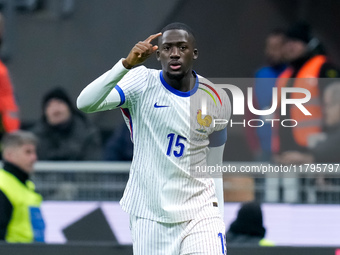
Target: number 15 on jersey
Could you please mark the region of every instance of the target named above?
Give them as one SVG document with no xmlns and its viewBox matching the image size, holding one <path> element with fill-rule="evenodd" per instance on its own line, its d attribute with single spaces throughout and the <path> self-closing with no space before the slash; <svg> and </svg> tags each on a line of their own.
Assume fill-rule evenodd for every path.
<svg viewBox="0 0 340 255">
<path fill-rule="evenodd" d="M 173 134 L 175 133 L 171 133 L 167 135 L 167 137 L 169 140 L 169 142 L 167 150 L 167 156 L 171 156 L 172 153 L 175 157 L 180 157 L 182 156 L 184 152 L 185 146 L 182 142 L 188 140 L 184 137 L 179 135 Z"/>
</svg>

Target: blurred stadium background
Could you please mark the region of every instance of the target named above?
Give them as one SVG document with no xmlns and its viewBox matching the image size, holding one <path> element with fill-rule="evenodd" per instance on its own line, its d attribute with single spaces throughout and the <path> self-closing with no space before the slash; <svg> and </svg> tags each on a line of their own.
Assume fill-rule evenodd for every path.
<svg viewBox="0 0 340 255">
<path fill-rule="evenodd" d="M 133 0 L 120 1 L 116 0 L 1 0 L 0 5 L 6 19 L 6 35 L 1 55 L 10 71 L 21 113 L 23 124 L 29 126 L 40 117 L 42 96 L 49 90 L 57 85 L 64 87 L 74 100 L 85 85 L 110 68 L 119 59 L 127 55 L 134 43 L 158 31 L 169 22 L 180 21 L 189 24 L 196 33 L 200 54 L 195 69 L 206 77 L 248 78 L 253 76 L 255 71 L 264 61 L 263 50 L 265 37 L 275 27 L 286 27 L 292 22 L 303 19 L 311 24 L 316 35 L 325 45 L 333 61 L 340 66 L 340 15 L 340 1 L 336 0 L 239 0 L 174 0 L 170 1 L 148 0 L 143 1 Z M 335 248 L 340 246 L 340 221 L 338 216 L 340 212 L 340 182 L 334 180 L 333 189 L 319 190 L 311 179 L 295 181 L 274 181 L 268 186 L 262 179 L 256 180 L 250 176 L 239 178 L 225 178 L 226 222 L 230 222 L 235 217 L 239 202 L 255 199 L 264 203 L 264 215 L 272 220 L 265 220 L 273 241 L 279 246 L 302 246 L 306 249 L 291 250 L 268 248 L 267 253 L 252 249 L 255 254 L 337 254 Z M 129 163 L 58 162 L 38 162 L 34 179 L 38 190 L 45 197 L 45 213 L 59 212 L 46 217 L 52 221 L 68 216 L 63 212 L 75 212 L 68 223 L 73 222 L 97 208 L 101 207 L 113 231 L 128 231 L 128 221 L 116 202 L 121 198 L 128 176 Z M 246 144 L 244 127 L 229 129 L 229 138 L 223 160 L 239 164 L 250 164 L 251 156 Z M 123 122 L 120 111 L 91 114 L 91 118 L 100 128 L 104 137 Z M 60 237 L 62 228 L 68 225 L 64 222 L 53 229 L 48 239 L 50 243 L 65 243 L 65 237 Z M 63 254 L 79 254 L 90 254 L 91 248 L 79 245 L 78 250 L 68 247 Z M 131 254 L 128 238 L 115 233 L 118 243 L 128 245 L 127 250 L 110 254 Z M 0 254 L 22 254 L 19 248 L 9 248 L 5 245 L 0 245 Z M 106 254 L 114 248 L 102 244 L 95 254 Z M 228 254 L 249 254 L 249 250 L 237 247 Z M 146 66 L 158 68 L 157 59 L 149 59 Z M 324 246 L 324 248 L 310 250 L 307 246 Z M 284 229 L 281 223 L 283 219 L 289 221 Z M 111 216 L 106 208 L 115 209 Z M 58 246 L 49 246 L 53 249 L 65 249 Z M 122 224 L 122 229 L 116 228 L 117 222 Z M 267 194 L 278 194 L 268 198 Z"/>
<path fill-rule="evenodd" d="M 291 22 L 302 19 L 310 23 L 317 37 L 325 44 L 330 56 L 335 63 L 340 64 L 340 35 L 336 31 L 340 24 L 338 13 L 340 2 L 336 0 L 315 1 L 295 0 L 256 0 L 228 1 L 181 0 L 165 1 L 147 0 L 143 1 L 131 0 L 126 1 L 106 0 L 89 1 L 71 0 L 1 0 L 6 20 L 6 33 L 2 55 L 6 59 L 16 91 L 17 100 L 21 110 L 21 118 L 25 125 L 29 125 L 40 117 L 42 96 L 52 88 L 58 85 L 66 88 L 74 100 L 85 85 L 110 68 L 119 59 L 126 56 L 135 42 L 142 40 L 152 33 L 157 32 L 169 22 L 180 21 L 191 25 L 196 34 L 200 54 L 195 69 L 206 77 L 225 78 L 252 78 L 255 72 L 264 62 L 264 41 L 268 33 L 273 29 L 279 27 L 287 28 Z M 229 145 L 225 153 L 225 160 L 251 160 L 251 155 L 247 148 L 242 127 L 229 130 Z M 123 121 L 120 111 L 91 114 L 91 117 L 103 131 L 112 130 Z M 146 62 L 149 67 L 158 68 L 158 63 L 154 57 Z"/>
</svg>

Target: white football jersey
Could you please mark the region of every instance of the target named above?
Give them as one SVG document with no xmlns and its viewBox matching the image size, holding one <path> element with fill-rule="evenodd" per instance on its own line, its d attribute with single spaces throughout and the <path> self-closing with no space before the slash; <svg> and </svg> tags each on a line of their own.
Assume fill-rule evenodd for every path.
<svg viewBox="0 0 340 255">
<path fill-rule="evenodd" d="M 218 88 L 202 77 L 196 75 L 195 87 L 190 92 L 182 92 L 173 88 L 165 82 L 162 71 L 150 69 L 140 66 L 128 72 L 115 88 L 121 96 L 121 107 L 123 115 L 130 130 L 134 146 L 134 154 L 128 182 L 123 197 L 120 202 L 123 209 L 130 214 L 140 217 L 167 223 L 186 221 L 194 218 L 197 214 L 217 201 L 213 178 L 199 175 L 196 171 L 200 166 L 206 166 L 206 156 L 210 145 L 220 146 L 226 142 L 226 124 L 218 124 L 213 120 L 220 119 L 229 120 L 231 110 L 229 98 L 224 90 Z M 210 140 L 213 132 L 222 134 L 217 135 L 214 140 Z"/>
</svg>

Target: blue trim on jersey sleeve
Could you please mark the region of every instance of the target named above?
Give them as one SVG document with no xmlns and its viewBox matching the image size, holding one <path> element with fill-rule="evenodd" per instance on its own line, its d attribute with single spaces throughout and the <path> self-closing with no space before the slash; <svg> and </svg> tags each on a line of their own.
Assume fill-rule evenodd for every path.
<svg viewBox="0 0 340 255">
<path fill-rule="evenodd" d="M 197 72 L 193 71 L 193 75 L 194 75 L 196 79 L 194 88 L 192 90 L 185 92 L 180 91 L 176 89 L 175 89 L 166 82 L 163 76 L 163 71 L 161 71 L 160 74 L 160 79 L 165 88 L 171 92 L 177 95 L 177 96 L 184 97 L 188 97 L 192 95 L 197 91 L 199 84 L 198 78 L 196 73 Z"/>
<path fill-rule="evenodd" d="M 225 128 L 219 131 L 214 132 L 210 135 L 209 136 L 209 147 L 218 147 L 226 143 L 227 139 L 227 127 L 225 127 Z"/>
<path fill-rule="evenodd" d="M 121 101 L 119 105 L 116 107 L 119 107 L 125 103 L 125 95 L 123 91 L 119 86 L 120 85 L 116 85 L 115 87 L 119 94 L 121 99 Z"/>
</svg>

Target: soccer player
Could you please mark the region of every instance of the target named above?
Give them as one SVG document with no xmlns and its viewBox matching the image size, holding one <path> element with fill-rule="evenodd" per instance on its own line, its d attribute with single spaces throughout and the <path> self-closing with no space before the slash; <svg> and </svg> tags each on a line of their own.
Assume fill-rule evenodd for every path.
<svg viewBox="0 0 340 255">
<path fill-rule="evenodd" d="M 84 112 L 93 112 L 121 108 L 125 120 L 130 130 L 134 146 L 134 154 L 129 179 L 122 199 L 120 203 L 123 209 L 130 214 L 130 227 L 132 234 L 134 254 L 208 254 L 226 254 L 223 215 L 223 191 L 222 178 L 202 177 L 200 170 L 206 169 L 207 165 L 216 166 L 221 164 L 224 146 L 226 139 L 226 121 L 230 115 L 230 101 L 225 91 L 218 88 L 193 71 L 193 62 L 199 57 L 193 32 L 187 25 L 180 23 L 172 23 L 162 29 L 161 33 L 151 35 L 144 41 L 138 42 L 132 49 L 127 57 L 118 61 L 111 69 L 92 82 L 82 91 L 77 100 L 77 107 Z M 144 66 L 137 66 L 150 57 L 155 52 L 163 70 L 148 69 Z M 158 46 L 150 43 L 158 37 Z"/>
</svg>

